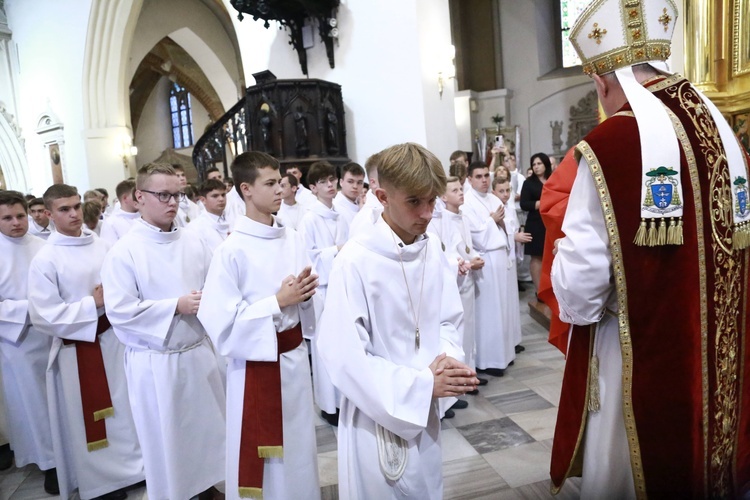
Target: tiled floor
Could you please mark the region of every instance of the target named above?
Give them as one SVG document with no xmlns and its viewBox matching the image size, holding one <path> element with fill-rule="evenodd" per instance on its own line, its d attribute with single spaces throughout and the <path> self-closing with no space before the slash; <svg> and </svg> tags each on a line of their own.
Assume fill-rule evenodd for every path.
<svg viewBox="0 0 750 500">
<path fill-rule="evenodd" d="M 456 411 L 455 418 L 443 421 L 443 462 L 445 499 L 531 499 L 552 498 L 549 486 L 549 466 L 552 441 L 564 363 L 562 355 L 546 341 L 546 331 L 528 316 L 526 302 L 531 292 L 524 292 L 521 298 L 521 317 L 525 352 L 520 353 L 503 378 L 489 377 L 489 384 L 480 389 L 480 395 L 467 397 L 469 408 Z M 319 418 L 316 430 L 322 499 L 337 499 L 337 469 L 336 430 Z M 12 469 L 0 473 L 0 499 L 22 500 L 52 498 L 43 492 L 43 475 L 33 465 L 22 469 Z M 567 499 L 579 497 L 579 480 L 569 480 L 557 498 Z M 129 499 L 146 500 L 144 488 L 129 491 Z"/>
</svg>

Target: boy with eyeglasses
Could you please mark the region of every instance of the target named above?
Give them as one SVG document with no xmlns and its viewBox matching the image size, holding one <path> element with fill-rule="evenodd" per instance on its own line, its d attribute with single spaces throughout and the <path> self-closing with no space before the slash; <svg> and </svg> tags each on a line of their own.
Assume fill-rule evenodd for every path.
<svg viewBox="0 0 750 500">
<path fill-rule="evenodd" d="M 304 236 L 308 254 L 319 277 L 320 284 L 318 291 L 321 305 L 325 301 L 328 279 L 334 258 L 347 240 L 347 228 L 343 218 L 333 207 L 333 200 L 336 195 L 337 180 L 335 167 L 328 162 L 320 161 L 312 164 L 307 175 L 311 191 L 318 199 L 308 207 L 308 211 L 300 221 L 299 230 Z M 317 355 L 316 342 L 312 339 L 313 384 L 316 403 L 321 410 L 321 416 L 332 425 L 338 425 L 338 394 L 321 364 Z"/>
<path fill-rule="evenodd" d="M 48 217 L 55 222 L 56 230 L 30 264 L 28 289 L 29 313 L 34 327 L 53 338 L 47 373 L 47 386 L 51 425 L 61 498 L 68 498 L 77 489 L 81 499 L 101 497 L 110 500 L 126 498 L 124 488 L 144 480 L 143 463 L 131 412 L 124 366 L 124 348 L 114 334 L 104 308 L 101 271 L 109 246 L 84 226 L 81 199 L 76 188 L 63 184 L 55 184 L 46 190 L 43 197 Z"/>
<path fill-rule="evenodd" d="M 126 373 L 134 419 L 143 454 L 148 497 L 158 499 L 187 499 L 199 494 L 210 498 L 212 486 L 223 480 L 225 437 L 224 425 L 225 397 L 217 359 L 204 329 L 196 316 L 212 252 L 198 236 L 174 225 L 179 203 L 184 196 L 176 172 L 168 164 L 147 164 L 138 171 L 135 194 L 142 216 L 126 235 L 113 246 L 104 264 L 102 278 L 107 314 L 120 341 L 125 345 Z"/>
</svg>

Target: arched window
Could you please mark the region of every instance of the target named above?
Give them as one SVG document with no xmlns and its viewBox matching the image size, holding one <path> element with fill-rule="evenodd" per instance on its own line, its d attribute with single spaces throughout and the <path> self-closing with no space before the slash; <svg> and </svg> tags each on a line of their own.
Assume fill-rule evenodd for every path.
<svg viewBox="0 0 750 500">
<path fill-rule="evenodd" d="M 560 8 L 560 26 L 562 65 L 563 68 L 571 67 L 580 65 L 581 61 L 569 40 L 570 30 L 577 19 L 587 5 L 591 3 L 591 0 L 559 0 Z"/>
<path fill-rule="evenodd" d="M 174 81 L 170 87 L 170 95 L 169 99 L 171 115 L 172 132 L 174 145 L 175 150 L 193 145 L 192 115 L 191 110 L 191 98 L 189 93 L 181 86 Z"/>
</svg>

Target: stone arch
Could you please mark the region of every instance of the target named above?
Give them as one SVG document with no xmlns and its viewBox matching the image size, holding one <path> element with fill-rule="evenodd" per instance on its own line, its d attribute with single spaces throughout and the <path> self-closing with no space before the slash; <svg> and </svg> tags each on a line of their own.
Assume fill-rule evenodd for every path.
<svg viewBox="0 0 750 500">
<path fill-rule="evenodd" d="M 28 171 L 26 157 L 17 129 L 10 118 L 5 113 L 4 108 L 0 107 L 0 180 L 4 178 L 5 185 L 1 189 L 11 189 L 20 191 L 26 193 L 28 188 L 26 173 Z"/>
</svg>

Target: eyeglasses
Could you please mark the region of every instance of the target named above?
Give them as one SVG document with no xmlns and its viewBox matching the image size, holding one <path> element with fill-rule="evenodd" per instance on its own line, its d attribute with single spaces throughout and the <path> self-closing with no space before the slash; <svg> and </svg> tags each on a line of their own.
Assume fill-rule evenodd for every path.
<svg viewBox="0 0 750 500">
<path fill-rule="evenodd" d="M 140 191 L 152 194 L 152 195 L 156 196 L 161 203 L 168 203 L 170 200 L 170 198 L 174 198 L 176 202 L 180 202 L 186 200 L 186 194 L 183 192 L 172 193 L 166 192 L 157 192 L 146 190 L 141 189 Z"/>
<path fill-rule="evenodd" d="M 334 184 L 337 182 L 337 178 L 332 176 L 326 179 L 321 179 L 316 182 L 316 184 L 323 185 L 327 184 L 329 183 Z"/>
</svg>

